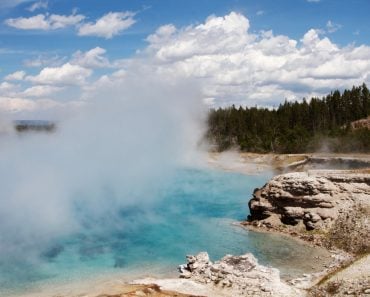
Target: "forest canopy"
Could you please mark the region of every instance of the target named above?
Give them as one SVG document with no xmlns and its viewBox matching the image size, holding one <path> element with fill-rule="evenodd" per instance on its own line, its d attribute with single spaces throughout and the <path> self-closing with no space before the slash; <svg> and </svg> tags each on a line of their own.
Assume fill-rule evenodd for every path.
<svg viewBox="0 0 370 297">
<path fill-rule="evenodd" d="M 255 107 L 248 108 L 231 106 L 226 108 L 211 109 L 209 113 L 207 137 L 216 150 L 221 151 L 233 148 L 237 148 L 244 151 L 263 153 L 271 152 L 282 153 L 298 153 L 324 151 L 337 152 L 370 152 L 370 130 L 365 127 L 355 127 L 352 123 L 357 120 L 367 118 L 370 114 L 370 93 L 368 87 L 364 84 L 342 92 L 336 90 L 322 98 L 313 98 L 307 102 L 306 98 L 300 102 L 296 101 L 292 102 L 286 101 L 274 109 Z"/>
</svg>

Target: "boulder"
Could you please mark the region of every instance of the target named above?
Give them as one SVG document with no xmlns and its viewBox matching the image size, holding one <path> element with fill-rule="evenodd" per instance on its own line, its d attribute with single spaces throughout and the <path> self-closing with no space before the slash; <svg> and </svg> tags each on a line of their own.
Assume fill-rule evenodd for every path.
<svg viewBox="0 0 370 297">
<path fill-rule="evenodd" d="M 295 288 L 284 283 L 280 278 L 279 270 L 272 268 L 260 265 L 255 257 L 250 253 L 239 256 L 226 255 L 220 260 L 213 263 L 210 261 L 207 253 L 203 252 L 195 256 L 187 256 L 187 263 L 180 266 L 179 270 L 181 278 L 188 278 L 199 283 L 215 286 L 219 289 L 224 290 L 227 296 L 299 296 L 300 292 Z"/>
<path fill-rule="evenodd" d="M 306 230 L 311 230 L 318 229 L 325 232 L 330 230 L 337 219 L 340 213 L 346 212 L 358 202 L 364 202 L 369 203 L 370 199 L 370 174 L 366 173 L 358 173 L 350 171 L 322 170 L 314 170 L 306 172 L 296 172 L 279 175 L 273 178 L 265 185 L 261 188 L 254 191 L 253 197 L 248 203 L 250 210 L 249 222 L 259 221 L 263 224 L 253 224 L 257 226 L 264 225 L 264 221 L 275 224 L 274 228 L 284 225 L 289 225 L 301 229 L 303 225 Z"/>
</svg>

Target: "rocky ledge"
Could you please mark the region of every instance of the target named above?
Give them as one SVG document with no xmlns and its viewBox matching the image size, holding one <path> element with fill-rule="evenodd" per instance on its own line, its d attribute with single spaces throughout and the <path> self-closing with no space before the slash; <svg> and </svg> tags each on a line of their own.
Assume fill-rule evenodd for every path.
<svg viewBox="0 0 370 297">
<path fill-rule="evenodd" d="M 266 267 L 258 264 L 257 260 L 251 253 L 240 256 L 227 255 L 220 260 L 213 263 L 211 262 L 207 253 L 203 252 L 195 256 L 187 256 L 187 264 L 181 265 L 179 269 L 181 274 L 180 278 L 190 279 L 196 282 L 204 284 L 211 287 L 217 287 L 222 292 L 222 296 L 301 296 L 301 291 L 285 283 L 280 279 L 279 270 L 274 268 Z"/>
<path fill-rule="evenodd" d="M 249 201 L 250 215 L 245 224 L 263 228 L 276 230 L 298 236 L 304 239 L 313 240 L 320 244 L 333 245 L 351 252 L 368 252 L 370 243 L 370 227 L 368 221 L 370 210 L 370 174 L 366 171 L 358 172 L 354 171 L 314 170 L 310 171 L 289 173 L 276 176 L 261 188 L 254 191 L 253 198 Z"/>
</svg>

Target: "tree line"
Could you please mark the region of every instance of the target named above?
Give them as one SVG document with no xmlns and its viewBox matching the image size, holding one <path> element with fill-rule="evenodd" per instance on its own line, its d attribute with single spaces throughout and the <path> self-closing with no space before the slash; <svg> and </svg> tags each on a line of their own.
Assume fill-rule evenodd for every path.
<svg viewBox="0 0 370 297">
<path fill-rule="evenodd" d="M 370 130 L 365 128 L 352 128 L 351 122 L 368 117 L 370 113 L 370 93 L 368 87 L 364 84 L 342 92 L 337 90 L 322 98 L 313 98 L 308 102 L 304 98 L 301 103 L 297 101 L 291 102 L 285 100 L 278 108 L 272 109 L 254 107 L 248 108 L 231 106 L 226 108 L 211 109 L 208 118 L 208 125 L 207 138 L 214 145 L 218 151 L 221 151 L 236 147 L 243 151 L 264 153 L 268 152 L 285 153 L 299 153 L 326 150 L 334 152 L 370 152 Z"/>
</svg>

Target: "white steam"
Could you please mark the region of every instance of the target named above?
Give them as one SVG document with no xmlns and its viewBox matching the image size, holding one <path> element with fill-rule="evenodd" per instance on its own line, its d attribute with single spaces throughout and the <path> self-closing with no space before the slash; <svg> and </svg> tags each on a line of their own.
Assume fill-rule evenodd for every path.
<svg viewBox="0 0 370 297">
<path fill-rule="evenodd" d="M 0 161 L 1 194 L 0 199 L 0 258 L 4 260 L 10 258 L 37 258 L 38 253 L 54 238 L 78 232 L 86 224 L 93 228 L 111 227 L 123 222 L 117 219 L 120 208 L 133 205 L 144 207 L 159 197 L 158 192 L 164 183 L 169 182 L 173 170 L 183 162 L 185 157 L 189 158 L 189 152 L 194 152 L 203 132 L 203 109 L 197 84 L 187 80 L 182 81 L 152 76 L 147 72 L 133 71 L 120 80 L 94 88 L 93 94 L 86 100 L 86 104 L 73 116 L 64 121 L 60 121 L 56 132 L 49 134 L 28 133 L 21 135 L 2 135 Z"/>
</svg>

